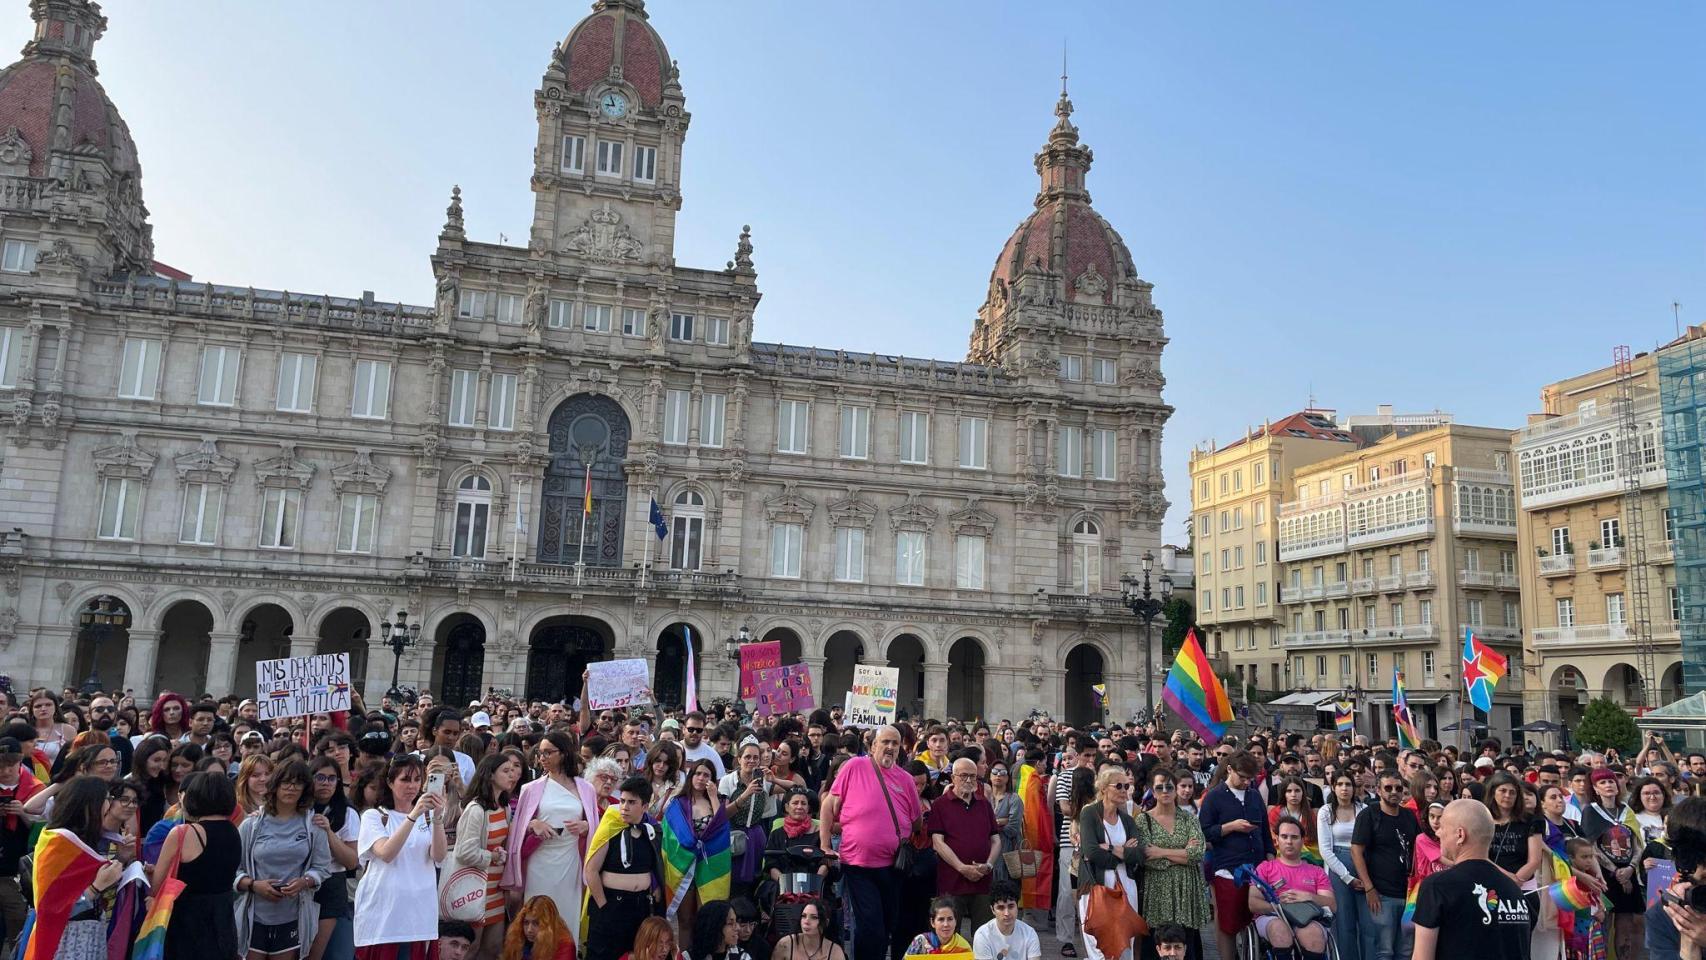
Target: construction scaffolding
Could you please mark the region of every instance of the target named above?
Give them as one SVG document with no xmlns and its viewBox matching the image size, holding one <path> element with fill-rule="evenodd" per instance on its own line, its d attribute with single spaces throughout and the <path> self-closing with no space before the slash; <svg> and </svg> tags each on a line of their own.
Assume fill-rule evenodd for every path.
<svg viewBox="0 0 1706 960">
<path fill-rule="evenodd" d="M 1614 366 L 1618 388 L 1617 398 L 1620 442 L 1616 444 L 1623 483 L 1622 544 L 1605 543 L 1606 549 L 1620 547 L 1624 552 L 1627 600 L 1630 608 L 1626 613 L 1630 637 L 1636 650 L 1637 668 L 1641 682 L 1641 705 L 1650 709 L 1661 705 L 1661 679 L 1657 673 L 1649 593 L 1646 543 L 1648 534 L 1642 490 L 1642 477 L 1649 469 L 1648 457 L 1656 458 L 1657 452 L 1645 446 L 1635 410 L 1635 378 L 1628 345 L 1619 345 L 1614 350 Z"/>
<path fill-rule="evenodd" d="M 1674 566 L 1680 605 L 1680 629 L 1684 694 L 1688 696 L 1706 690 L 1706 472 L 1702 472 L 1706 435 L 1701 418 L 1706 417 L 1706 340 L 1688 339 L 1662 349 L 1657 355 L 1669 502 L 1674 528 Z"/>
</svg>

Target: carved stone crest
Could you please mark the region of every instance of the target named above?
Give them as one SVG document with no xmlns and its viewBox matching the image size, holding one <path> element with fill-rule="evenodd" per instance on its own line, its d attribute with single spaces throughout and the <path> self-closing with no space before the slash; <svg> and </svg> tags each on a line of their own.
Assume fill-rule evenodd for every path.
<svg viewBox="0 0 1706 960">
<path fill-rule="evenodd" d="M 98 475 L 102 477 L 122 477 L 141 480 L 147 479 L 157 459 L 155 455 L 140 447 L 135 430 L 127 430 L 122 433 L 118 443 L 99 448 L 92 453 Z"/>
<path fill-rule="evenodd" d="M 1085 271 L 1074 280 L 1074 287 L 1075 297 L 1100 298 L 1105 294 L 1108 288 L 1107 280 L 1099 272 L 1094 263 L 1087 265 Z"/>
<path fill-rule="evenodd" d="M 257 483 L 261 486 L 283 486 L 306 490 L 317 468 L 315 464 L 297 457 L 295 444 L 291 443 L 282 443 L 278 455 L 255 463 Z"/>
<path fill-rule="evenodd" d="M 176 457 L 173 461 L 179 481 L 229 483 L 239 464 L 235 458 L 223 455 L 219 452 L 216 438 L 204 437 L 199 447 L 193 452 Z"/>
<path fill-rule="evenodd" d="M 799 493 L 795 482 L 789 481 L 784 483 L 782 493 L 765 501 L 765 509 L 768 517 L 772 523 L 793 523 L 804 524 L 808 522 L 815 511 L 815 501 Z"/>
<path fill-rule="evenodd" d="M 12 168 L 4 172 L 16 175 L 26 175 L 33 156 L 33 151 L 24 139 L 16 126 L 9 126 L 0 138 L 0 167 Z"/>
<path fill-rule="evenodd" d="M 643 245 L 633 236 L 629 227 L 623 224 L 621 215 L 611 209 L 609 200 L 600 209 L 593 211 L 581 225 L 568 232 L 564 239 L 564 246 L 567 251 L 597 263 L 638 262 L 643 256 Z"/>
<path fill-rule="evenodd" d="M 876 508 L 858 497 L 856 490 L 850 490 L 848 497 L 829 503 L 828 510 L 832 527 L 855 527 L 868 530 L 876 514 Z"/>
</svg>

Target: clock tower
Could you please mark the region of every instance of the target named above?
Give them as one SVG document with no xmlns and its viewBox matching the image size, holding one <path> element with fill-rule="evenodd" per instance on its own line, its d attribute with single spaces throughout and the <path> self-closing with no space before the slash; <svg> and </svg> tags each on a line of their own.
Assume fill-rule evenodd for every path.
<svg viewBox="0 0 1706 960">
<path fill-rule="evenodd" d="M 671 268 L 676 216 L 681 204 L 679 171 L 683 140 L 689 121 L 676 69 L 662 40 L 649 23 L 643 0 L 596 0 L 592 10 L 555 49 L 535 97 L 539 128 L 532 185 L 536 198 L 536 212 L 529 245 L 535 255 L 585 266 Z"/>
</svg>

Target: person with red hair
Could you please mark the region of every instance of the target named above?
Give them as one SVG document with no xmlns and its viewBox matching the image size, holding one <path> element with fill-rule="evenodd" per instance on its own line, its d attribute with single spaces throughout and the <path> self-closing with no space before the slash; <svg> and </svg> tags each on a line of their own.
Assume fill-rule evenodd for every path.
<svg viewBox="0 0 1706 960">
<path fill-rule="evenodd" d="M 501 960 L 576 960 L 575 941 L 550 896 L 539 895 L 527 900 L 506 935 Z"/>
<path fill-rule="evenodd" d="M 190 705 L 188 701 L 183 695 L 170 691 L 163 691 L 156 700 L 150 712 L 149 723 L 149 732 L 164 735 L 175 745 L 188 733 Z"/>
</svg>

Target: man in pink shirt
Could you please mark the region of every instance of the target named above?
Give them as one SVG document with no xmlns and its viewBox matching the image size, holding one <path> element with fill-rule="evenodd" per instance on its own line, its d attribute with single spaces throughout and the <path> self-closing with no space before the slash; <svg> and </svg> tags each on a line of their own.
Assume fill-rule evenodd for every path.
<svg viewBox="0 0 1706 960">
<path fill-rule="evenodd" d="M 1278 857 L 1256 866 L 1256 875 L 1271 887 L 1281 903 L 1311 903 L 1328 910 L 1335 904 L 1335 896 L 1325 869 L 1302 860 L 1304 832 L 1302 823 L 1288 813 L 1280 817 L 1274 829 Z M 1325 923 L 1321 918 L 1296 927 L 1277 914 L 1277 905 L 1268 902 L 1259 885 L 1251 884 L 1248 895 L 1251 913 L 1255 916 L 1257 933 L 1276 950 L 1286 950 L 1295 942 L 1307 955 L 1320 956 L 1326 949 Z"/>
<path fill-rule="evenodd" d="M 839 825 L 840 831 L 839 857 L 842 868 L 843 890 L 853 910 L 855 934 L 851 960 L 882 960 L 888 953 L 892 930 L 898 919 L 901 878 L 892 867 L 899 844 L 909 841 L 915 824 L 922 819 L 922 806 L 912 777 L 897 764 L 901 749 L 901 736 L 893 726 L 886 726 L 877 732 L 868 757 L 856 757 L 843 764 L 820 810 L 820 841 L 823 849 L 830 850 Z"/>
</svg>

